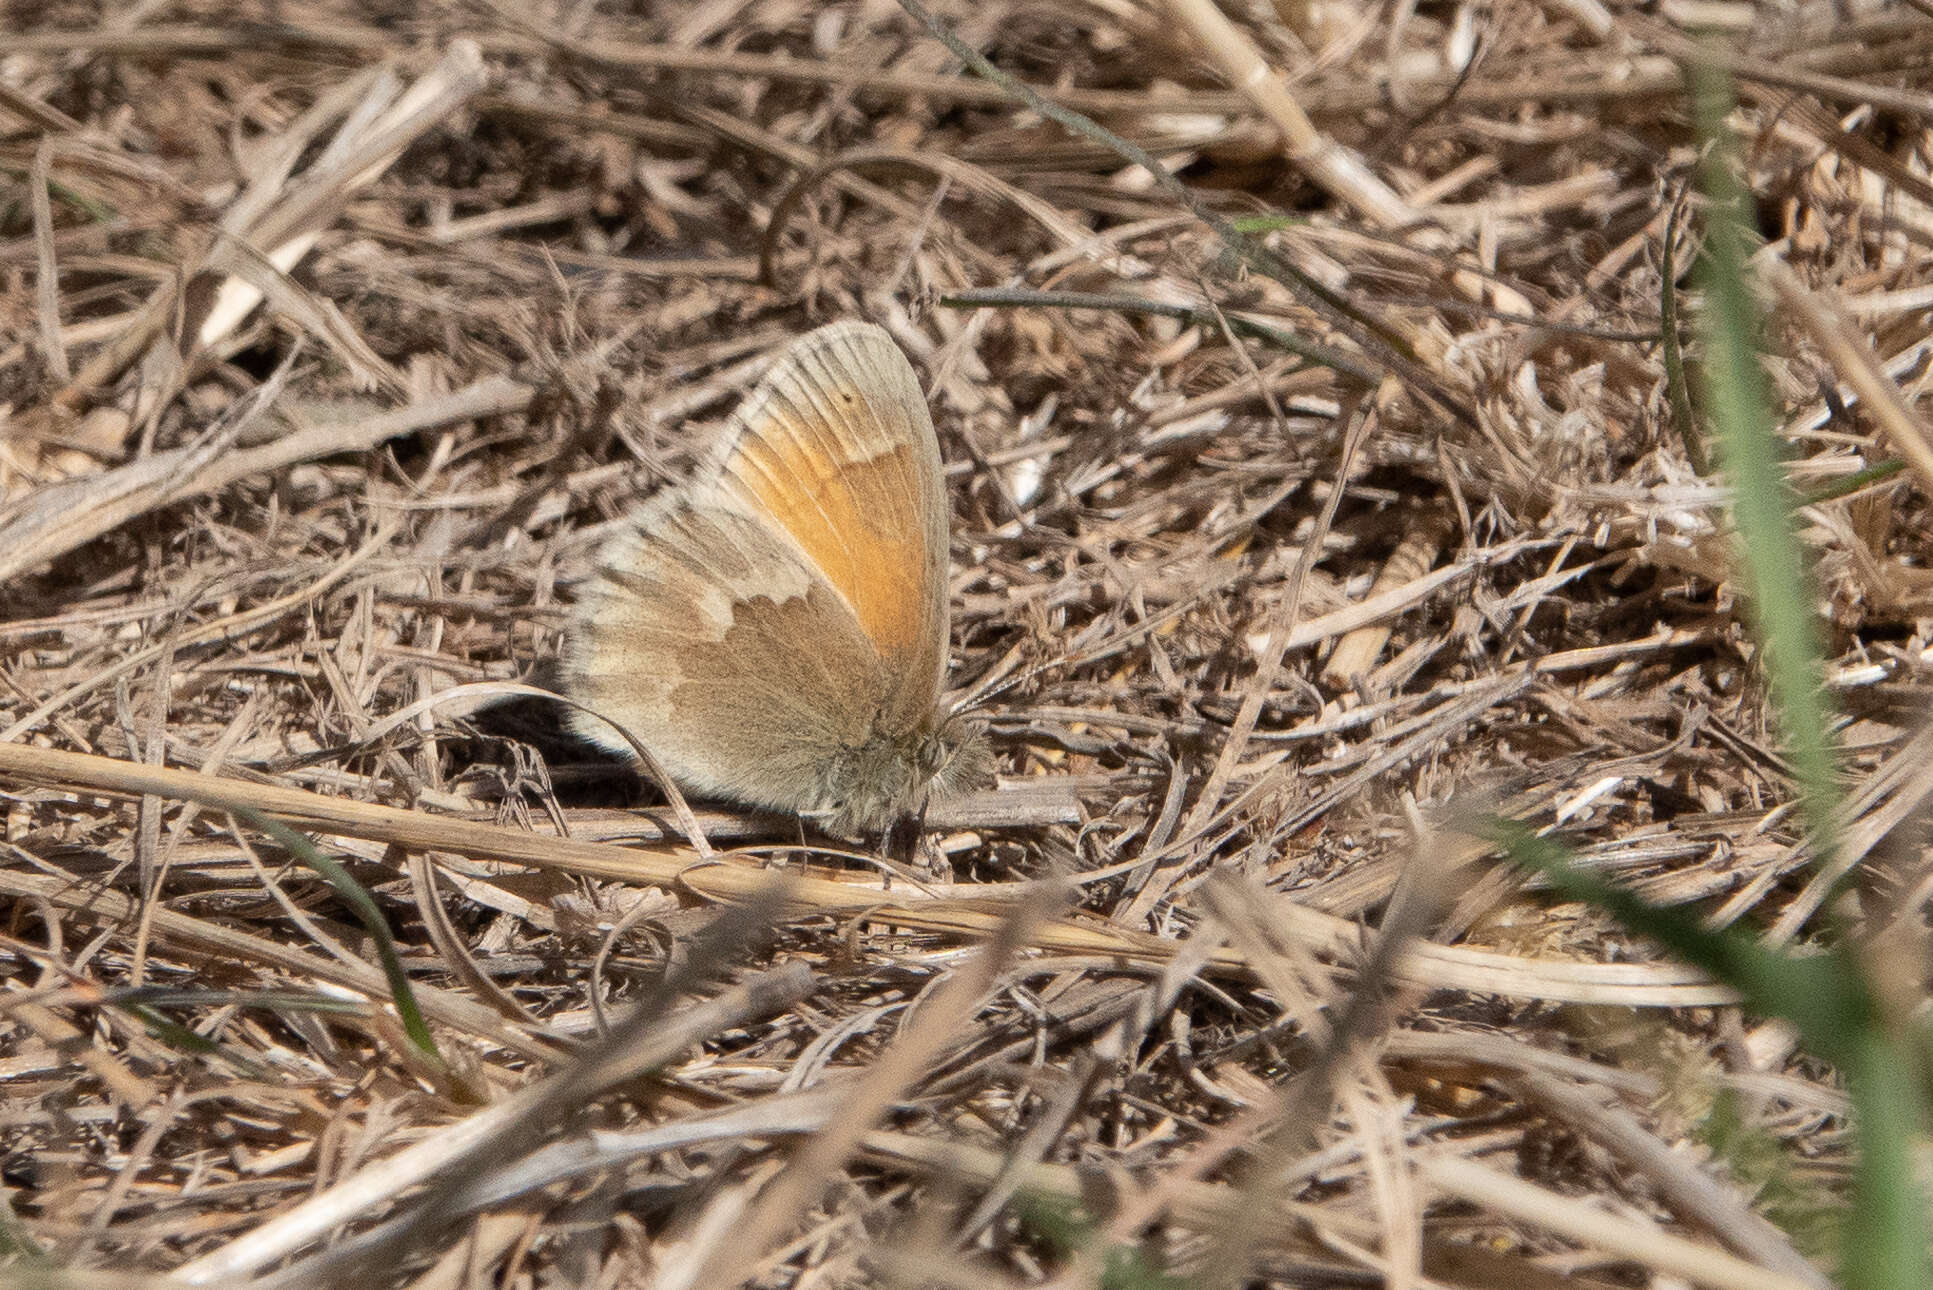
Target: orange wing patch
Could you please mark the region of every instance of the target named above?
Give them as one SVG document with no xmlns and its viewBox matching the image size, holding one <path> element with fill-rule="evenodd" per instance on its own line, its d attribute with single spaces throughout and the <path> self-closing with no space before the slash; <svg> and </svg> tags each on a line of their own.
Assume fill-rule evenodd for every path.
<svg viewBox="0 0 1933 1290">
<path fill-rule="evenodd" d="M 920 516 L 919 476 L 913 444 L 905 443 L 855 460 L 852 446 L 821 428 L 806 425 L 790 410 L 768 405 L 763 416 L 773 422 L 741 440 L 732 469 L 769 517 L 786 531 L 846 601 L 882 657 L 915 651 L 930 633 L 925 607 L 934 590 L 926 587 L 926 540 Z"/>
</svg>

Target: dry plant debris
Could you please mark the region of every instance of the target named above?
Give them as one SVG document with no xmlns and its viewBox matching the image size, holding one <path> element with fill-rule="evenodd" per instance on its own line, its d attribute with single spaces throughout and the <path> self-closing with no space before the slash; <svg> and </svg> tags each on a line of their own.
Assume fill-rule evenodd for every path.
<svg viewBox="0 0 1933 1290">
<path fill-rule="evenodd" d="M 1875 874 L 1856 912 L 1918 1006 L 1932 597 L 1929 319 L 1933 317 L 1933 21 L 1918 4 L 1501 0 L 1489 5 L 940 4 L 934 18 L 1002 71 L 1144 149 L 1192 195 L 965 71 L 907 4 L 720 0 L 654 5 L 85 5 L 15 4 L 0 52 L 0 1086 L 0 1248 L 59 1284 L 673 1286 L 1233 1284 L 1823 1286 L 1848 1156 L 1836 1077 L 1718 986 L 1496 861 L 1458 823 L 1490 810 L 1554 832 L 1643 897 L 1804 944 L 1829 894 L 1809 868 L 1734 576 L 1721 484 L 1671 398 L 1662 340 L 1697 244 L 1682 60 L 1702 49 L 1730 68 L 1773 311 L 1765 343 L 1833 653 L 1850 856 Z M 1003 789 L 936 807 L 928 873 L 812 852 L 769 865 L 797 829 L 701 812 L 715 856 L 570 742 L 540 699 L 573 575 L 614 516 L 681 465 L 786 337 L 842 316 L 885 324 L 921 368 L 953 467 L 956 683 L 988 687 Z M 350 904 L 234 809 L 255 809 L 309 832 L 375 896 L 436 1045 L 413 1044 Z M 1314 286 L 1289 286 L 1231 253 L 1231 222 Z"/>
</svg>

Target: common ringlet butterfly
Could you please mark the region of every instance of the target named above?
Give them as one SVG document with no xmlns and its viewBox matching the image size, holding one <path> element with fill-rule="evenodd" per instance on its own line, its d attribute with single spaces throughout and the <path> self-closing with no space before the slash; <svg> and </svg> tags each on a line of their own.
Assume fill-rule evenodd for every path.
<svg viewBox="0 0 1933 1290">
<path fill-rule="evenodd" d="M 915 371 L 884 329 L 840 321 L 796 340 L 743 403 L 691 477 L 646 499 L 597 553 L 594 571 L 582 582 L 563 661 L 569 697 L 634 734 L 680 784 L 696 793 L 819 818 L 834 832 L 882 831 L 922 811 L 929 790 L 985 778 L 986 759 L 978 734 L 941 702 L 948 647 L 948 507 L 936 434 Z M 599 718 L 573 710 L 575 731 L 603 748 L 626 753 L 631 747 Z"/>
</svg>

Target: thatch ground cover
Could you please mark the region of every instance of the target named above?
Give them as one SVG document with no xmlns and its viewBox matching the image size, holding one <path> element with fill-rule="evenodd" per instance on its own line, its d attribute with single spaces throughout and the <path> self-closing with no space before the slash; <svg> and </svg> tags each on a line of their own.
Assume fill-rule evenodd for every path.
<svg viewBox="0 0 1933 1290">
<path fill-rule="evenodd" d="M 1382 8 L 1136 3 L 939 5 L 936 19 L 997 67 L 1148 151 L 1192 196 L 974 75 L 911 13 L 890 2 L 512 6 L 12 6 L 0 47 L 0 945 L 0 1142 L 7 1270 L 238 1285 L 1162 1284 L 1546 1286 L 1826 1284 L 1850 1157 L 1838 1076 L 1715 983 L 1506 865 L 1464 831 L 1486 811 L 1550 831 L 1642 896 L 1802 949 L 1830 931 L 1861 937 L 1902 1015 L 1922 994 L 1920 807 L 1933 787 L 1925 709 L 1933 443 L 1916 408 L 1929 365 L 1933 23 L 1917 6 L 1533 3 Z M 846 316 L 884 324 L 919 366 L 951 462 L 956 686 L 984 691 L 1002 788 L 936 806 L 918 870 L 797 849 L 799 826 L 698 807 L 713 856 L 626 771 L 571 743 L 542 699 L 578 571 L 616 516 L 680 467 L 789 336 Z M 1737 80 L 1736 132 L 1765 243 L 1766 360 L 1827 636 L 1856 900 L 1811 869 L 1699 417 L 1694 134 L 1680 73 L 1700 34 Z M 370 920 L 261 817 L 307 832 L 375 898 Z M 384 981 L 382 926 L 423 1023 Z"/>
</svg>

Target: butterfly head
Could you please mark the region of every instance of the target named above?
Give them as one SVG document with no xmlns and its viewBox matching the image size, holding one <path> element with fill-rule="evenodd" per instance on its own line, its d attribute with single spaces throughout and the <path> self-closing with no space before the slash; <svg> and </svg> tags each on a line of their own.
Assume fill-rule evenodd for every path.
<svg viewBox="0 0 1933 1290">
<path fill-rule="evenodd" d="M 831 831 L 844 834 L 881 833 L 905 817 L 921 813 L 929 798 L 985 787 L 992 782 L 992 759 L 982 727 L 963 714 L 940 708 L 908 731 L 875 731 L 865 742 L 844 748 L 824 765 L 823 797 L 831 806 L 824 818 Z"/>
</svg>

